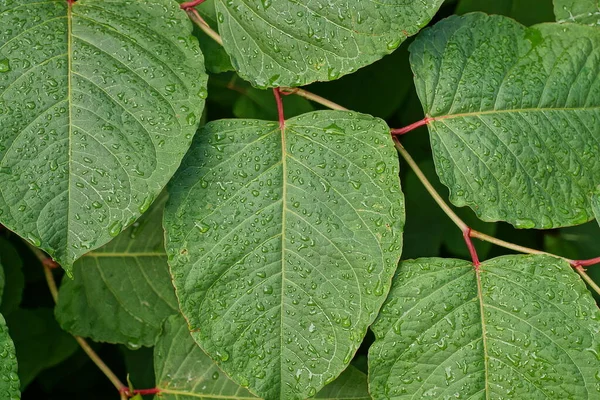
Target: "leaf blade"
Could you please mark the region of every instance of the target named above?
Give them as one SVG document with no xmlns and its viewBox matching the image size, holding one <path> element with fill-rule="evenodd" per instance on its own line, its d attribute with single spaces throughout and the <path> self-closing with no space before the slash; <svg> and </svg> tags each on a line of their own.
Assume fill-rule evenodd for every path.
<svg viewBox="0 0 600 400">
<path fill-rule="evenodd" d="M 6 354 L 6 357 L 0 357 L 0 366 L 2 366 L 3 378 L 0 382 L 0 390 L 7 395 L 10 400 L 17 400 L 21 398 L 20 393 L 20 388 L 19 377 L 17 373 L 17 362 L 15 354 L 15 348 L 12 340 L 9 334 L 4 317 L 0 314 L 0 346 L 2 346 L 2 354 Z"/>
<path fill-rule="evenodd" d="M 596 0 L 553 0 L 554 6 L 554 11 L 556 16 L 556 20 L 561 23 L 569 22 L 573 22 L 581 24 L 596 26 L 600 25 L 600 6 Z"/>
</svg>

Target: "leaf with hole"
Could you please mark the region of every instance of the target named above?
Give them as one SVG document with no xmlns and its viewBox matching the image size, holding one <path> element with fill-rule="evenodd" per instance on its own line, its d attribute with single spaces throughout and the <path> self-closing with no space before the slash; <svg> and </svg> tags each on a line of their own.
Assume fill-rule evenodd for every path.
<svg viewBox="0 0 600 400">
<path fill-rule="evenodd" d="M 388 298 L 372 328 L 377 338 L 369 351 L 370 391 L 374 399 L 452 398 L 458 392 L 463 398 L 560 399 L 596 399 L 600 384 L 597 378 L 600 374 L 600 312 L 584 284 L 566 261 L 547 256 L 516 255 L 499 257 L 485 262 L 477 270 L 470 262 L 454 259 L 424 258 L 401 263 Z"/>
<path fill-rule="evenodd" d="M 398 174 L 398 159 L 387 126 L 379 119 L 351 112 L 319 111 L 286 120 L 282 130 L 276 122 L 253 120 L 227 120 L 211 122 L 199 133 L 169 189 L 170 198 L 165 211 L 166 247 L 180 305 L 196 341 L 237 382 L 266 399 L 303 399 L 314 395 L 345 369 L 361 342 L 385 297 L 401 251 L 404 207 Z"/>
<path fill-rule="evenodd" d="M 124 344 L 132 348 L 143 346 L 153 346 L 165 320 L 168 316 L 178 312 L 177 300 L 171 283 L 163 241 L 163 231 L 161 225 L 164 206 L 167 199 L 166 194 L 162 194 L 147 212 L 140 219 L 111 242 L 97 250 L 86 254 L 74 264 L 74 279 L 63 279 L 59 293 L 59 298 L 55 313 L 62 328 L 74 335 L 91 338 L 96 341 Z"/>
<path fill-rule="evenodd" d="M 415 34 L 431 20 L 443 1 L 439 0 L 408 1 L 398 0 L 345 2 L 319 1 L 305 2 L 274 0 L 216 0 L 215 5 L 219 27 L 226 51 L 230 54 L 233 66 L 242 77 L 258 87 L 300 86 L 316 81 L 331 81 L 374 62 L 396 49 L 407 37 Z"/>
<path fill-rule="evenodd" d="M 543 24 L 527 28 L 508 18 L 475 13 L 460 17 L 453 16 L 424 31 L 411 46 L 411 61 L 418 93 L 428 120 L 436 168 L 442 182 L 451 189 L 450 199 L 457 206 L 470 206 L 483 221 L 506 221 L 520 228 L 551 228 L 580 224 L 593 218 L 589 197 L 600 179 L 600 72 L 594 61 L 600 49 L 600 29 L 571 24 Z"/>
<path fill-rule="evenodd" d="M 600 3 L 596 0 L 554 0 L 554 11 L 556 16 L 556 20 L 562 23 L 566 22 L 570 22 L 594 26 L 600 25 Z"/>
<path fill-rule="evenodd" d="M 0 26 L 13 28 L 0 30 L 0 222 L 48 253 L 69 272 L 73 262 L 83 254 L 106 243 L 139 217 L 147 209 L 177 168 L 197 128 L 206 95 L 206 76 L 197 40 L 191 36 L 191 24 L 175 2 L 164 0 L 133 2 L 124 0 L 102 1 L 97 0 L 30 2 L 22 0 L 0 2 Z"/>
</svg>

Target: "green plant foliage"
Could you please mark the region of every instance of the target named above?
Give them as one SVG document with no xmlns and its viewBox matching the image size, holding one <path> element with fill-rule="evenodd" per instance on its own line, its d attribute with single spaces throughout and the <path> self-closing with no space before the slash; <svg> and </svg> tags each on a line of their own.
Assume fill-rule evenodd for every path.
<svg viewBox="0 0 600 400">
<path fill-rule="evenodd" d="M 96 341 L 124 344 L 132 348 L 143 346 L 153 346 L 160 332 L 164 319 L 178 311 L 177 301 L 169 276 L 161 226 L 162 215 L 167 196 L 163 193 L 147 212 L 133 225 L 108 244 L 97 250 L 87 254 L 74 264 L 74 279 L 64 279 L 59 292 L 59 299 L 56 310 L 56 317 L 63 329 L 75 335 L 91 338 Z"/>
<path fill-rule="evenodd" d="M 383 2 L 335 2 L 321 0 L 308 3 L 277 0 L 226 1 L 218 0 L 215 5 L 219 27 L 226 51 L 230 54 L 233 66 L 242 77 L 258 87 L 298 86 L 317 81 L 334 80 L 378 60 L 395 49 L 409 36 L 413 35 L 431 19 L 443 1 L 437 0 L 412 1 L 394 0 Z"/>
<path fill-rule="evenodd" d="M 592 207 L 594 214 L 595 217 L 599 224 L 600 224 L 600 190 L 597 190 L 592 196 L 591 201 Z"/>
<path fill-rule="evenodd" d="M 210 122 L 198 135 L 169 189 L 170 199 L 165 211 L 165 224 L 169 261 L 182 312 L 189 322 L 194 337 L 235 381 L 268 399 L 302 399 L 311 396 L 342 372 L 353 356 L 385 297 L 400 254 L 404 209 L 398 178 L 398 168 L 387 126 L 376 118 L 349 112 L 322 111 L 287 120 L 282 130 L 277 123 L 253 120 L 230 120 Z"/>
<path fill-rule="evenodd" d="M 9 315 L 6 322 L 14 339 L 14 343 L 18 360 L 18 373 L 22 388 L 26 387 L 41 371 L 57 364 L 66 359 L 75 352 L 78 346 L 72 336 L 61 330 L 56 321 L 50 308 L 38 308 L 36 309 L 18 309 Z"/>
<path fill-rule="evenodd" d="M 558 22 L 573 22 L 588 25 L 600 25 L 600 5 L 597 0 L 554 0 L 554 11 Z"/>
<path fill-rule="evenodd" d="M 600 374 L 599 351 L 600 312 L 584 285 L 568 263 L 548 256 L 519 256 L 501 256 L 485 262 L 477 270 L 469 262 L 451 259 L 427 258 L 401 263 L 389 296 L 372 328 L 377 338 L 370 350 L 370 389 L 373 399 L 446 398 L 458 392 L 465 398 L 566 399 L 592 399 L 597 397 L 600 385 L 596 377 Z"/>
<path fill-rule="evenodd" d="M 506 221 L 520 228 L 549 228 L 580 224 L 593 218 L 588 195 L 597 184 L 600 173 L 600 126 L 597 122 L 597 110 L 600 103 L 600 81 L 596 79 L 598 73 L 590 58 L 600 45 L 600 31 L 594 28 L 575 25 L 541 24 L 528 29 L 508 18 L 475 13 L 462 17 L 451 17 L 423 32 L 411 46 L 411 61 L 418 93 L 427 116 L 433 119 L 429 124 L 436 166 L 442 182 L 451 189 L 450 199 L 457 206 L 469 205 L 485 221 Z"/>
<path fill-rule="evenodd" d="M 0 222 L 48 253 L 69 271 L 73 262 L 83 254 L 106 243 L 145 211 L 175 171 L 188 147 L 199 121 L 206 92 L 206 77 L 197 41 L 190 36 L 191 26 L 184 13 L 171 0 L 155 0 L 142 2 L 81 0 L 70 5 L 65 1 L 36 2 L 34 7 L 26 0 L 13 0 L 0 2 L 0 26 L 12 28 L 0 30 L 0 199 Z M 31 17 L 34 8 L 36 18 Z"/>
<path fill-rule="evenodd" d="M 17 400 L 21 398 L 19 389 L 20 385 L 19 381 L 19 377 L 17 373 L 17 362 L 14 345 L 11 339 L 3 316 L 0 314 L 0 386 L 0 390 L 5 399 L 10 400 Z"/>
</svg>

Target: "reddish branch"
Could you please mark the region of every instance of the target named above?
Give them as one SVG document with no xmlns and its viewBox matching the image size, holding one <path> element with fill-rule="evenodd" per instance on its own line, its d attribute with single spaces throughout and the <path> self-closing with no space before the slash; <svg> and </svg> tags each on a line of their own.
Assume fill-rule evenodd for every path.
<svg viewBox="0 0 600 400">
<path fill-rule="evenodd" d="M 124 394 L 128 397 L 133 397 L 137 395 L 151 395 L 158 394 L 162 391 L 158 388 L 144 389 L 138 389 L 130 390 L 129 388 L 125 387 L 120 390 L 120 392 Z"/>
<path fill-rule="evenodd" d="M 407 126 L 402 128 L 392 129 L 391 130 L 391 134 L 394 135 L 402 135 L 411 131 L 421 126 L 423 126 L 434 120 L 434 118 L 429 117 L 425 117 L 425 118 Z"/>
<path fill-rule="evenodd" d="M 188 10 L 197 6 L 204 2 L 206 0 L 195 0 L 193 1 L 185 2 L 181 4 L 180 3 L 180 8 L 184 10 Z"/>
<path fill-rule="evenodd" d="M 472 259 L 473 264 L 477 270 L 478 268 L 479 270 L 480 262 L 475 247 L 471 239 L 471 235 L 472 229 L 468 226 L 463 232 L 463 237 L 467 246 Z"/>
<path fill-rule="evenodd" d="M 280 129 L 284 130 L 285 120 L 282 97 L 281 96 L 281 92 L 280 88 L 274 88 L 273 91 L 277 105 L 279 120 Z"/>
<path fill-rule="evenodd" d="M 580 267 L 586 267 L 598 264 L 600 264 L 600 257 L 596 257 L 596 258 L 585 260 L 573 260 L 569 263 L 575 268 Z"/>
</svg>

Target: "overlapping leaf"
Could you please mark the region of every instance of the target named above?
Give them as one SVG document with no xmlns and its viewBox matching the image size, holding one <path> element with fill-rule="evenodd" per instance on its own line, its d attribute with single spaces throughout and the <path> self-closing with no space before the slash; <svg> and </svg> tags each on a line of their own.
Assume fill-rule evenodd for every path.
<svg viewBox="0 0 600 400">
<path fill-rule="evenodd" d="M 519 255 L 501 257 L 484 262 L 478 271 L 468 262 L 462 260 L 427 258 L 404 262 L 399 269 L 389 296 L 372 328 L 377 338 L 370 350 L 370 390 L 374 399 L 437 399 L 454 397 L 457 393 L 463 398 L 564 399 L 595 399 L 600 389 L 600 340 L 600 312 L 583 283 L 567 262 L 552 257 Z"/>
<path fill-rule="evenodd" d="M 600 3 L 596 0 L 554 0 L 554 11 L 558 22 L 573 22 L 588 25 L 593 25 L 597 26 L 600 25 Z"/>
<path fill-rule="evenodd" d="M 600 29 L 572 24 L 544 24 L 526 28 L 510 19 L 476 13 L 447 19 L 421 34 L 411 47 L 411 62 L 420 99 L 430 122 L 431 141 L 438 173 L 442 181 L 451 191 L 451 201 L 458 206 L 469 205 L 485 221 L 503 220 L 521 228 L 550 228 L 584 223 L 593 217 L 589 199 L 590 193 L 600 180 L 600 72 L 596 60 L 600 50 Z"/>
<path fill-rule="evenodd" d="M 219 27 L 226 51 L 230 54 L 233 66 L 242 77 L 258 87 L 299 86 L 312 82 L 332 80 L 372 63 L 395 49 L 409 36 L 413 35 L 429 22 L 443 1 L 435 0 L 406 1 L 402 0 L 370 1 L 328 1 L 322 0 L 306 2 L 279 0 L 216 0 L 215 5 Z"/>
<path fill-rule="evenodd" d="M 153 0 L 145 2 L 84 0 L 69 2 L 61 0 L 33 3 L 23 0 L 12 0 L 0 2 L 0 100 L 0 222 L 45 250 L 68 270 L 79 256 L 106 243 L 147 209 L 177 168 L 196 130 L 206 95 L 206 77 L 197 41 L 191 35 L 191 24 L 175 2 L 168 0 Z"/>
<path fill-rule="evenodd" d="M 165 212 L 165 224 L 169 261 L 181 308 L 197 341 L 235 381 L 266 399 L 302 399 L 315 395 L 319 389 L 342 372 L 354 354 L 383 301 L 400 253 L 404 216 L 403 199 L 399 184 L 397 158 L 386 126 L 380 119 L 349 112 L 321 111 L 286 120 L 284 130 L 272 122 L 252 120 L 211 121 L 198 135 L 180 170 L 169 187 L 170 199 Z"/>
<path fill-rule="evenodd" d="M 56 317 L 63 328 L 75 335 L 91 338 L 96 341 L 125 344 L 131 347 L 152 346 L 160 332 L 164 320 L 170 315 L 177 313 L 178 307 L 168 270 L 167 260 L 163 244 L 162 215 L 167 196 L 162 194 L 148 211 L 132 226 L 108 244 L 97 250 L 85 255 L 74 264 L 74 279 L 64 279 L 60 289 L 58 303 L 56 309 Z"/>
<path fill-rule="evenodd" d="M 17 373 L 17 363 L 14 345 L 9 335 L 8 329 L 5 322 L 4 317 L 0 314 L 0 392 L 5 399 L 10 400 L 16 400 L 20 399 L 20 388 L 19 377 Z"/>
</svg>

